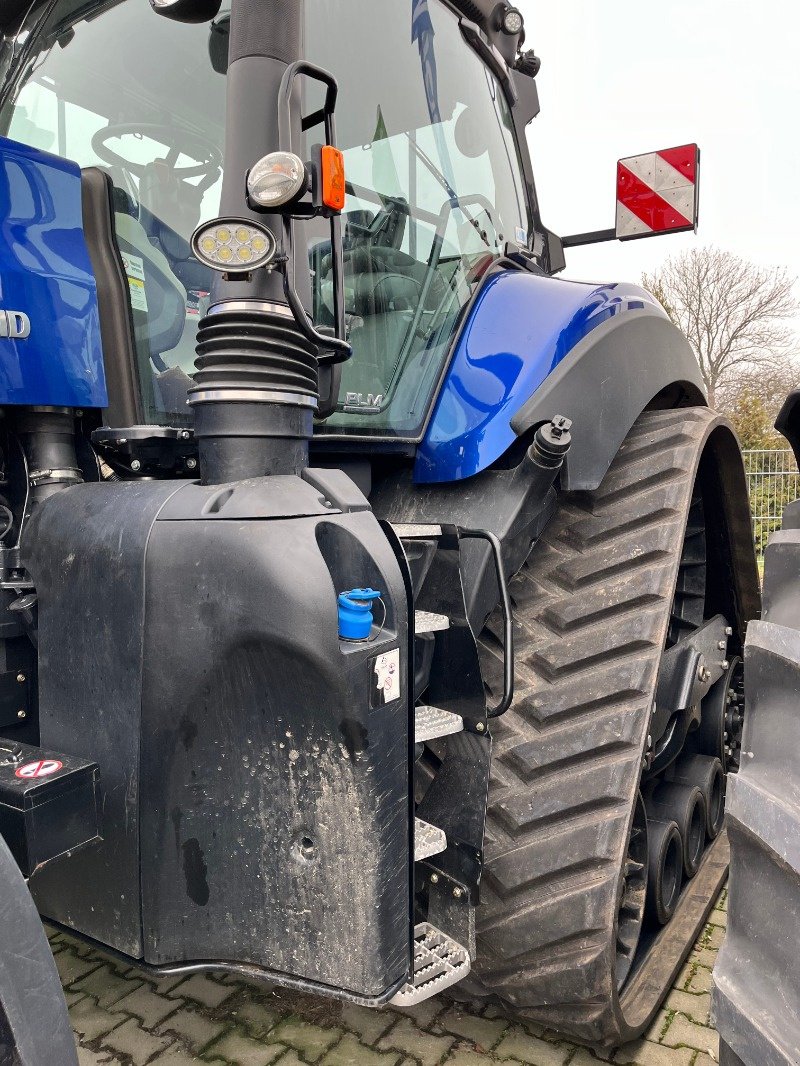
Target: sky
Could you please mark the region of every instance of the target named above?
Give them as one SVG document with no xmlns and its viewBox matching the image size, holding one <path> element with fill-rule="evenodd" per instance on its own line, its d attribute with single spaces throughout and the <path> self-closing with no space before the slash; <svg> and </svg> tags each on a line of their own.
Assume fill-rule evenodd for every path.
<svg viewBox="0 0 800 1066">
<path fill-rule="evenodd" d="M 526 47 L 533 47 L 543 62 L 537 79 L 542 110 L 528 131 L 543 222 L 560 235 L 613 227 L 616 163 L 619 158 L 696 141 L 702 150 L 699 235 L 683 234 L 567 250 L 566 276 L 594 281 L 639 280 L 642 271 L 651 271 L 670 255 L 699 244 L 714 244 L 760 264 L 785 266 L 794 276 L 800 276 L 800 68 L 796 52 L 800 34 L 799 0 L 671 0 L 667 3 L 585 0 L 517 0 L 526 20 Z"/>
</svg>

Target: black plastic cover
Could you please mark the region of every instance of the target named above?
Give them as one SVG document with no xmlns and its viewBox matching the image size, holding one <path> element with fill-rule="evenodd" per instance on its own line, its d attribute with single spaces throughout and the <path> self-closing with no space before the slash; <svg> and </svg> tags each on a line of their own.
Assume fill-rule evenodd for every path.
<svg viewBox="0 0 800 1066">
<path fill-rule="evenodd" d="M 398 560 L 363 496 L 340 472 L 310 470 L 304 476 L 263 478 L 224 486 L 156 483 L 83 486 L 49 499 L 27 531 L 25 560 L 40 595 L 41 738 L 93 754 L 104 768 L 104 844 L 34 878 L 35 897 L 44 914 L 158 967 L 216 961 L 260 968 L 272 980 L 335 988 L 373 1002 L 388 998 L 408 976 L 411 957 L 411 685 L 379 688 L 381 676 L 408 677 L 409 600 Z M 370 642 L 339 641 L 336 597 L 340 591 L 370 585 L 383 593 Z"/>
</svg>

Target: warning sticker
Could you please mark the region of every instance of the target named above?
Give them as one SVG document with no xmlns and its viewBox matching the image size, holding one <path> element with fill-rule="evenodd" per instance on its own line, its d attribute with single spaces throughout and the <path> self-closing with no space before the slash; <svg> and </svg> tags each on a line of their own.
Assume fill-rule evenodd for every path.
<svg viewBox="0 0 800 1066">
<path fill-rule="evenodd" d="M 26 764 L 16 770 L 14 775 L 18 778 L 27 779 L 35 779 L 49 776 L 57 772 L 63 768 L 63 763 L 57 760 L 51 759 L 45 759 Z"/>
<path fill-rule="evenodd" d="M 401 693 L 400 676 L 400 648 L 379 655 L 373 660 L 372 681 L 370 707 L 375 708 L 388 704 L 399 698 Z"/>
<path fill-rule="evenodd" d="M 122 251 L 121 255 L 128 281 L 131 298 L 131 304 L 134 310 L 148 311 L 148 307 L 145 286 L 144 260 L 140 257 Z"/>
</svg>

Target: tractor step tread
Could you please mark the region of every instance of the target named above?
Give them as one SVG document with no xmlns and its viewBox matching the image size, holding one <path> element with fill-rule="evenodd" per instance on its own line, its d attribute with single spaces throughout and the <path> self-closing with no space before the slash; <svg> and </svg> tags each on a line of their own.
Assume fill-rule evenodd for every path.
<svg viewBox="0 0 800 1066">
<path fill-rule="evenodd" d="M 621 448 L 599 489 L 562 498 L 558 510 L 509 588 L 514 603 L 518 694 L 510 710 L 493 725 L 493 767 L 488 806 L 482 906 L 477 911 L 477 962 L 462 988 L 464 995 L 504 1001 L 515 1013 L 589 1043 L 612 1046 L 636 1039 L 656 1013 L 669 977 L 665 953 L 650 952 L 641 963 L 660 958 L 658 974 L 634 1005 L 626 984 L 618 994 L 615 968 L 618 891 L 647 743 L 650 706 L 668 626 L 684 536 L 701 456 L 710 437 L 725 432 L 725 420 L 706 408 L 643 413 Z M 482 644 L 483 676 L 491 693 L 502 690 L 502 673 L 490 650 L 503 631 L 499 610 L 490 618 Z M 692 948 L 676 929 L 669 946 L 670 968 Z"/>
<path fill-rule="evenodd" d="M 447 839 L 444 831 L 421 819 L 415 817 L 414 855 L 415 863 L 446 851 L 447 846 Z"/>
<path fill-rule="evenodd" d="M 415 708 L 415 742 L 418 744 L 458 733 L 463 731 L 463 718 L 459 715 L 434 706 L 420 705 Z"/>
<path fill-rule="evenodd" d="M 412 981 L 406 984 L 390 1001 L 393 1006 L 410 1007 L 430 998 L 463 979 L 470 971 L 470 956 L 466 948 L 427 922 L 416 925 L 414 933 L 414 973 Z"/>
<path fill-rule="evenodd" d="M 398 538 L 407 540 L 418 539 L 438 539 L 442 534 L 442 527 L 437 524 L 393 524 L 392 527 Z"/>
<path fill-rule="evenodd" d="M 438 632 L 445 631 L 450 628 L 450 620 L 447 616 L 428 611 L 417 610 L 415 613 L 415 635 L 421 635 Z"/>
</svg>

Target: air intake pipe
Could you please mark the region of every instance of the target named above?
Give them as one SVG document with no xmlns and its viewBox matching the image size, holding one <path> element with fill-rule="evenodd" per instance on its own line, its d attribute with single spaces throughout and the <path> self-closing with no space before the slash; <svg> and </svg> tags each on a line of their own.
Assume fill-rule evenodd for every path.
<svg viewBox="0 0 800 1066">
<path fill-rule="evenodd" d="M 270 474 L 297 474 L 308 464 L 308 448 L 318 396 L 318 349 L 299 326 L 284 293 L 282 269 L 263 267 L 250 273 L 223 273 L 216 286 L 210 311 L 199 325 L 195 385 L 188 398 L 194 410 L 202 483 L 217 484 Z M 231 9 L 224 178 L 219 219 L 253 220 L 273 235 L 280 255 L 289 258 L 282 266 L 297 278 L 297 292 L 304 309 L 310 306 L 308 252 L 301 226 L 294 226 L 295 239 L 286 247 L 282 216 L 254 212 L 247 203 L 246 174 L 262 156 L 279 148 L 279 91 L 286 68 L 303 57 L 304 0 L 233 0 Z M 300 105 L 292 107 L 292 137 L 300 150 Z"/>
</svg>

